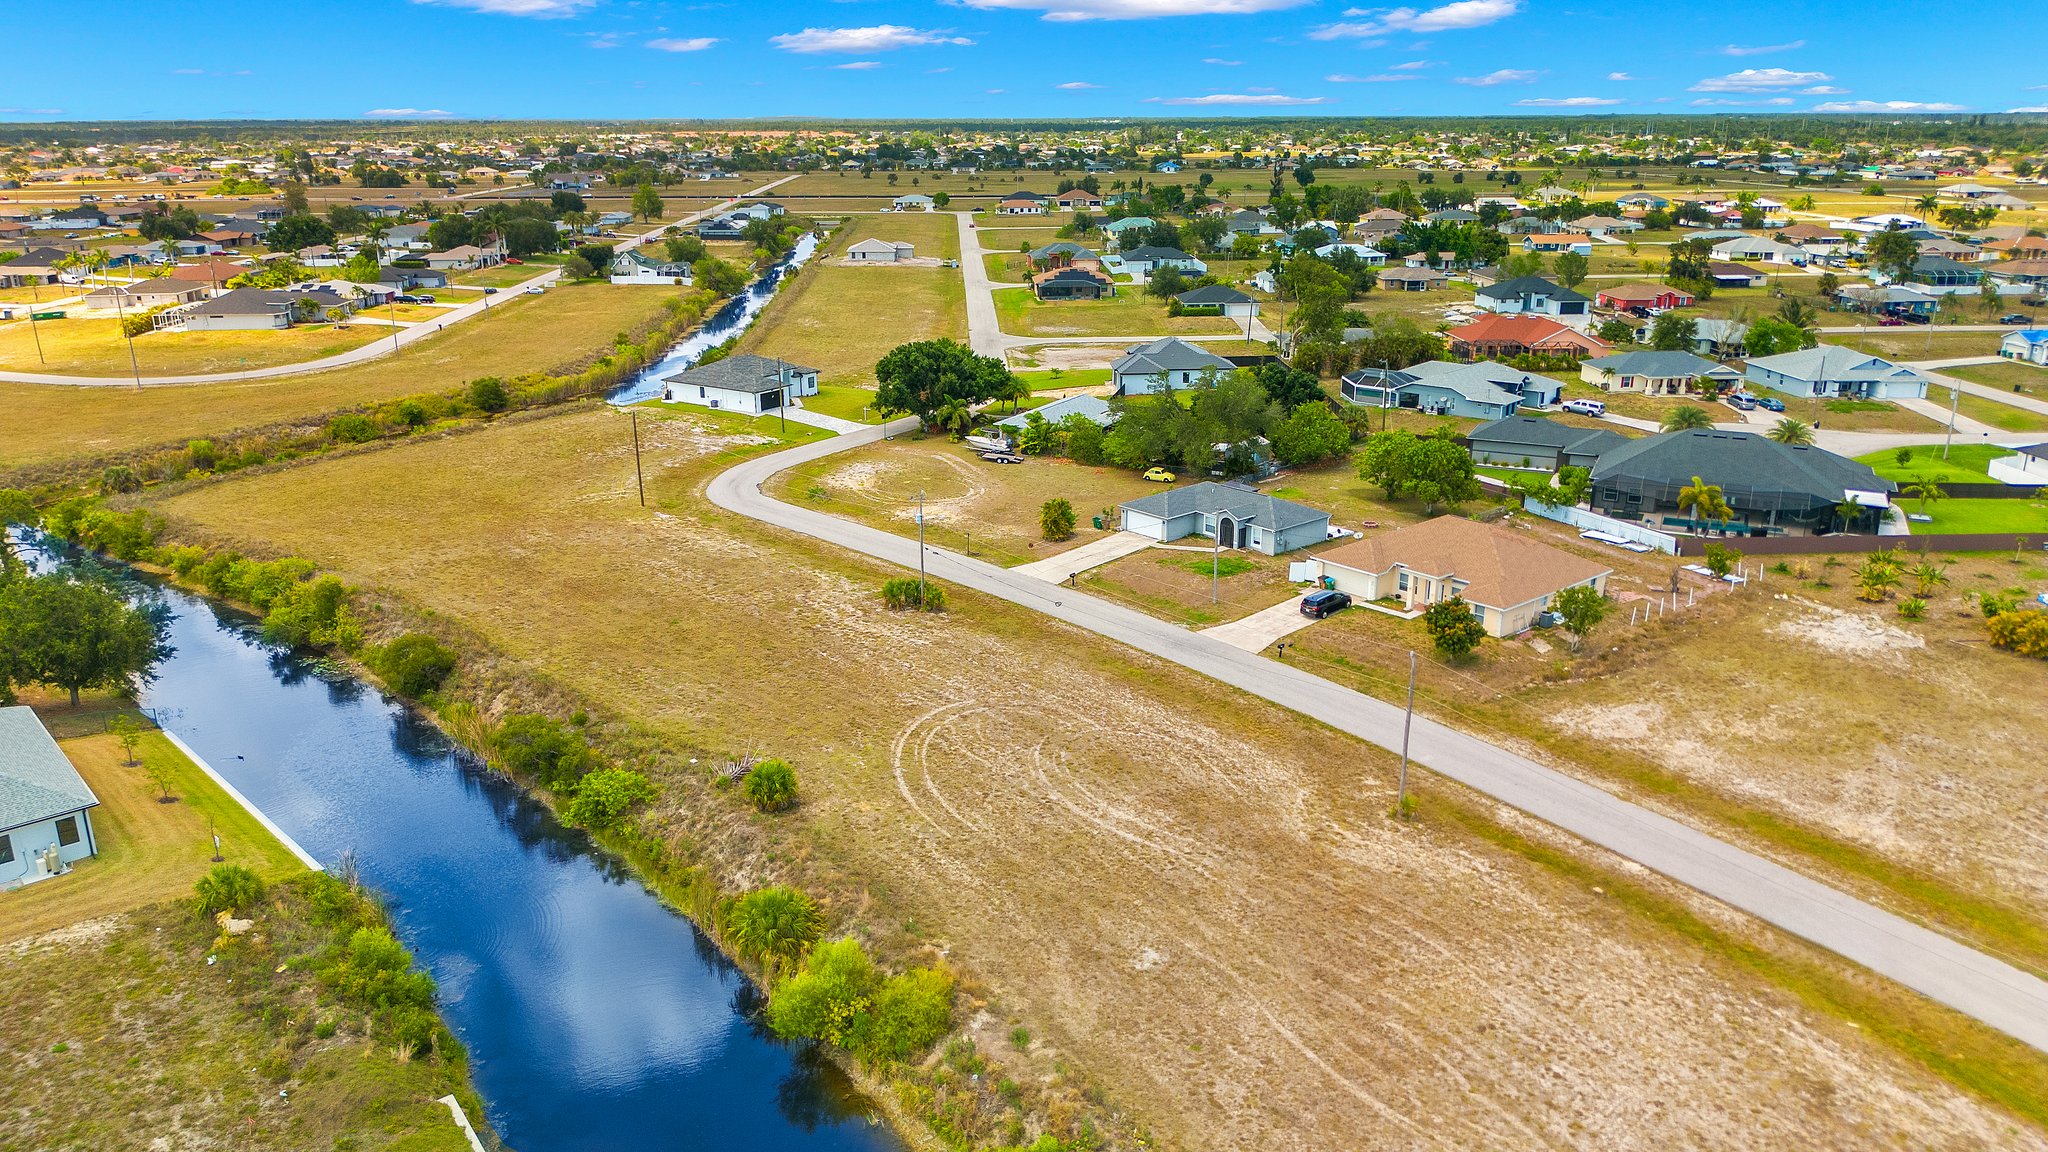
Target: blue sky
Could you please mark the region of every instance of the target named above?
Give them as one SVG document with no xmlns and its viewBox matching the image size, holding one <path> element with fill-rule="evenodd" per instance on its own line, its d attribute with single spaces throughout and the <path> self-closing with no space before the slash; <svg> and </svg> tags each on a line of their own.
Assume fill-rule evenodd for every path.
<svg viewBox="0 0 2048 1152">
<path fill-rule="evenodd" d="M 118 20 L 50 21 L 0 75 L 0 120 L 344 117 L 423 118 L 916 117 L 1072 117 L 1303 113 L 1333 115 L 1716 111 L 2048 111 L 2048 75 L 2033 53 L 1989 51 L 1958 29 L 1946 50 L 1915 38 L 1929 15 L 1924 4 L 1733 0 L 1709 5 L 1563 5 L 1542 0 L 1457 0 L 1436 6 L 1373 8 L 1329 0 L 875 0 L 697 3 L 674 0 L 361 0 L 344 6 L 215 0 L 198 13 L 185 3 L 124 6 Z"/>
</svg>

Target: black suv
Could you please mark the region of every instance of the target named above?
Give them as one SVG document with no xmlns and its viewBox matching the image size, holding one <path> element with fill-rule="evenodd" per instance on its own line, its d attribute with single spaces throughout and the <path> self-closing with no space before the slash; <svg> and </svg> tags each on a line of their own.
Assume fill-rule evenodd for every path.
<svg viewBox="0 0 2048 1152">
<path fill-rule="evenodd" d="M 1300 612 L 1305 616 L 1315 619 L 1320 619 L 1349 607 L 1352 601 L 1348 593 L 1332 590 L 1320 590 L 1311 593 L 1304 597 L 1300 606 Z"/>
</svg>

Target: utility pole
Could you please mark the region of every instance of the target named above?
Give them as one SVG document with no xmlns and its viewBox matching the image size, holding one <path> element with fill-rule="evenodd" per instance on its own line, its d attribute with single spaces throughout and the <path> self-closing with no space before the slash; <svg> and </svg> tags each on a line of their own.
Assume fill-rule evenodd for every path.
<svg viewBox="0 0 2048 1152">
<path fill-rule="evenodd" d="M 629 409 L 636 466 L 636 481 L 638 488 L 640 506 L 645 508 L 644 479 L 640 443 L 637 431 L 637 409 Z"/>
<path fill-rule="evenodd" d="M 1212 533 L 1212 605 L 1218 601 L 1218 575 L 1220 567 L 1220 516 L 1216 527 Z"/>
<path fill-rule="evenodd" d="M 131 366 L 137 389 L 142 390 L 142 383 L 139 371 L 139 363 L 135 352 L 133 335 L 129 334 L 125 321 L 125 310 L 122 303 L 121 286 L 113 286 L 117 308 L 117 321 L 126 340 L 131 360 Z"/>
<path fill-rule="evenodd" d="M 918 534 L 919 584 L 920 591 L 919 600 L 920 606 L 924 605 L 926 593 L 926 570 L 924 537 L 925 533 L 924 492 L 921 488 L 918 494 L 918 512 L 917 516 Z"/>
<path fill-rule="evenodd" d="M 1948 461 L 1950 446 L 1955 432 L 1959 402 L 1959 384 L 1951 382 L 1951 409 L 1944 440 L 1942 455 L 1944 461 Z"/>
<path fill-rule="evenodd" d="M 1403 739 L 1398 781 L 1397 801 L 1395 811 L 1397 817 L 1406 819 L 1407 775 L 1409 759 L 1410 733 L 1412 722 L 1417 670 L 1419 661 L 1415 652 L 1411 651 L 1410 676 L 1408 685 L 1406 711 L 1404 717 Z"/>
<path fill-rule="evenodd" d="M 39 364 L 47 364 L 40 342 L 39 328 L 36 318 L 36 314 L 39 309 L 39 295 L 36 282 L 32 279 L 30 284 L 32 301 L 29 317 L 32 334 L 38 355 Z"/>
</svg>

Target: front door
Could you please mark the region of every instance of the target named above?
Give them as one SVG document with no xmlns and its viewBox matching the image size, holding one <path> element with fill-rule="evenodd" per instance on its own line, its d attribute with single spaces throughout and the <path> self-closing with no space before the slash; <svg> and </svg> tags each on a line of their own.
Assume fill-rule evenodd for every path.
<svg viewBox="0 0 2048 1152">
<path fill-rule="evenodd" d="M 1236 522 L 1228 517 L 1221 517 L 1218 522 L 1217 535 L 1218 546 L 1222 548 L 1234 548 L 1238 547 L 1236 538 L 1237 532 Z"/>
</svg>

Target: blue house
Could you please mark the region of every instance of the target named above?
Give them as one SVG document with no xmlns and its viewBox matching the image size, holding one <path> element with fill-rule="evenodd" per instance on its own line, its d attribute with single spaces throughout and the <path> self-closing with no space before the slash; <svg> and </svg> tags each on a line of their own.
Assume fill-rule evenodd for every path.
<svg viewBox="0 0 2048 1152">
<path fill-rule="evenodd" d="M 74 862 L 96 854 L 96 844 L 89 810 L 100 803 L 30 707 L 0 707 L 0 891 L 65 873 Z"/>
<path fill-rule="evenodd" d="M 1559 381 L 1490 361 L 1463 363 L 1428 361 L 1399 370 L 1359 369 L 1342 377 L 1339 391 L 1348 400 L 1361 406 L 1408 409 L 1428 414 L 1495 421 L 1516 414 L 1524 407 L 1547 407 L 1556 403 L 1563 387 Z"/>
<path fill-rule="evenodd" d="M 1825 344 L 1813 348 L 1748 360 L 1745 377 L 1749 382 L 1800 397 L 1844 397 L 1872 400 L 1921 399 L 1927 396 L 1930 379 L 1913 368 L 1845 347 Z"/>
</svg>

